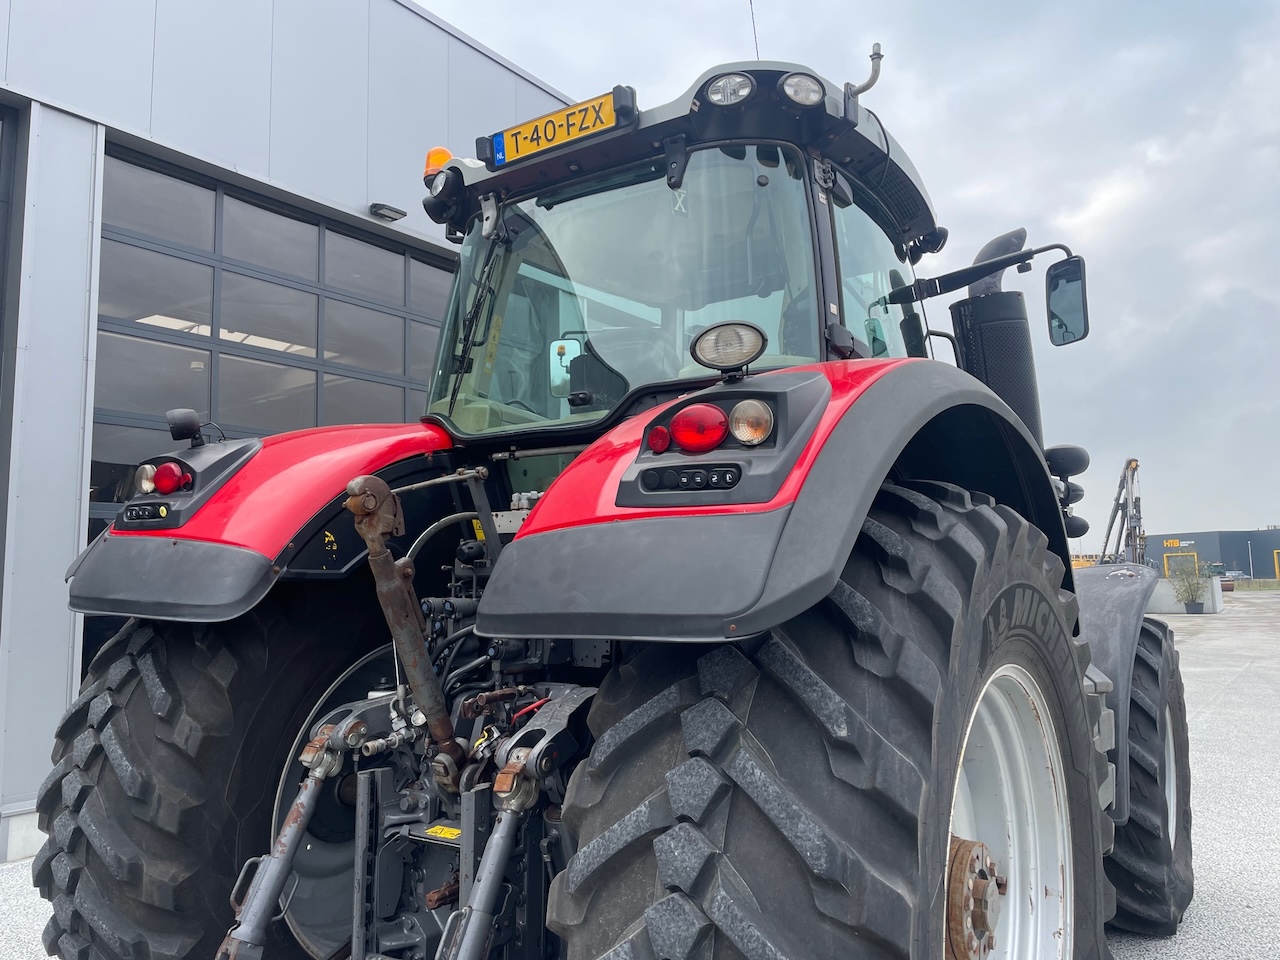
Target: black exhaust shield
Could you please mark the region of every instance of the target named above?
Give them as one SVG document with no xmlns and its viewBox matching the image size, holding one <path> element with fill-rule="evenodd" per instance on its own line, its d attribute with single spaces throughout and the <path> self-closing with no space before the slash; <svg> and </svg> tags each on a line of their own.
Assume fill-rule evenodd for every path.
<svg viewBox="0 0 1280 960">
<path fill-rule="evenodd" d="M 955 334 L 960 346 L 962 368 L 988 386 L 1020 417 L 1039 445 L 1043 448 L 1043 431 L 1038 387 L 1026 306 L 1022 293 L 1017 291 L 1000 291 L 969 297 L 950 306 Z"/>
</svg>

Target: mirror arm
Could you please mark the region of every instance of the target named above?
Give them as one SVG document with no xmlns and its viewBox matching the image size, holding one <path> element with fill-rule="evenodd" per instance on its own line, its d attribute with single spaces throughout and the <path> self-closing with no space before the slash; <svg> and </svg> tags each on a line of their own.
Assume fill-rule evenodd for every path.
<svg viewBox="0 0 1280 960">
<path fill-rule="evenodd" d="M 920 301 L 951 292 L 1012 266 L 1028 262 L 1037 255 L 1054 250 L 1062 250 L 1068 258 L 1073 255 L 1065 244 L 1054 243 L 1042 247 L 1019 251 L 989 260 L 934 278 L 919 279 L 913 284 L 892 290 L 885 299 L 890 304 L 902 304 Z"/>
</svg>

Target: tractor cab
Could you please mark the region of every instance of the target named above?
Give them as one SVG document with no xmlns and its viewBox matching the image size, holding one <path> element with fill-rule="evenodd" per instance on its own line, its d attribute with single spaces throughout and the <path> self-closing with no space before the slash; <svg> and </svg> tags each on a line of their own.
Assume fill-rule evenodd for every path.
<svg viewBox="0 0 1280 960">
<path fill-rule="evenodd" d="M 912 263 L 943 240 L 915 170 L 875 117 L 858 104 L 858 88 L 835 85 L 795 65 L 756 62 L 709 70 L 682 98 L 654 111 L 639 111 L 629 87 L 477 140 L 478 161 L 429 156 L 425 208 L 462 246 L 456 286 L 445 325 L 429 413 L 456 435 L 571 432 L 635 412 L 638 401 L 677 395 L 720 376 L 690 353 L 698 334 L 719 323 L 738 322 L 760 349 L 751 370 L 792 367 L 835 358 L 925 355 L 918 317 L 889 294 L 913 283 Z"/>
<path fill-rule="evenodd" d="M 640 411 L 746 367 L 694 351 L 703 331 L 729 323 L 733 329 L 706 342 L 738 344 L 754 372 L 838 359 L 927 357 L 930 335 L 950 340 L 957 365 L 992 387 L 1043 444 L 1027 316 L 1021 293 L 1001 291 L 999 276 L 1010 265 L 1025 271 L 1034 255 L 1056 249 L 1068 254 L 1046 277 L 1050 340 L 1059 345 L 1083 339 L 1088 330 L 1083 261 L 1059 244 L 1024 250 L 1025 231 L 1012 231 L 983 248 L 973 266 L 930 280 L 915 278 L 914 266 L 947 242 L 915 168 L 880 120 L 858 102 L 878 77 L 878 47 L 869 81 L 841 87 L 793 63 L 734 63 L 708 71 L 680 99 L 653 110 L 639 110 L 628 86 L 477 140 L 474 160 L 457 160 L 438 147 L 427 155 L 425 209 L 462 248 L 427 415 L 457 439 L 519 436 L 522 446 L 572 434 L 596 435 Z M 955 335 L 927 330 L 919 301 L 967 286 L 970 296 L 951 307 Z"/>
</svg>

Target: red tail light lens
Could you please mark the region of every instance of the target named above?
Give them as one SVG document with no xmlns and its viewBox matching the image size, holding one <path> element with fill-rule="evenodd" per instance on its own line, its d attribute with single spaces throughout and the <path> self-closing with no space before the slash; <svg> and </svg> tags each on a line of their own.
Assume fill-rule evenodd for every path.
<svg viewBox="0 0 1280 960">
<path fill-rule="evenodd" d="M 667 428 L 658 424 L 650 429 L 647 436 L 647 444 L 651 451 L 658 453 L 664 452 L 670 447 L 671 441 L 671 435 Z"/>
<path fill-rule="evenodd" d="M 710 451 L 719 445 L 728 436 L 728 419 L 723 410 L 712 404 L 701 403 L 691 405 L 678 412 L 671 420 L 669 429 L 672 439 L 683 450 L 690 453 L 698 453 Z"/>
<path fill-rule="evenodd" d="M 163 495 L 168 495 L 191 483 L 192 478 L 189 473 L 185 473 L 177 462 L 169 461 L 156 466 L 152 480 L 156 492 Z"/>
</svg>

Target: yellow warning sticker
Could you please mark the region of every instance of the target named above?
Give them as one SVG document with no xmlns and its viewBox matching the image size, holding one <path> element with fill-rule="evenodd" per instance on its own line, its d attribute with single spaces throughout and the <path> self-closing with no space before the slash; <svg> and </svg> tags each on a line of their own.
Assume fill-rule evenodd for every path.
<svg viewBox="0 0 1280 960">
<path fill-rule="evenodd" d="M 475 533 L 478 540 L 483 541 L 485 540 L 483 528 L 479 519 L 473 519 L 472 522 Z"/>
<path fill-rule="evenodd" d="M 441 825 L 437 825 L 429 828 L 425 831 L 426 835 L 450 841 L 458 839 L 462 833 L 461 829 Z"/>
</svg>

